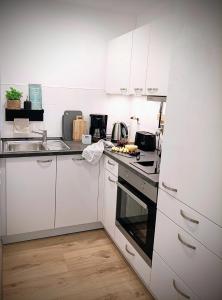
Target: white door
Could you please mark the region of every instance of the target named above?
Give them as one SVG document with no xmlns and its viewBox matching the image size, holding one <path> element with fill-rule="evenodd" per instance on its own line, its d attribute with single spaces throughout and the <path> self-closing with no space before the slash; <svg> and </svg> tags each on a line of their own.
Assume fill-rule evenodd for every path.
<svg viewBox="0 0 222 300">
<path fill-rule="evenodd" d="M 99 165 L 90 165 L 89 163 L 82 159 L 80 155 L 57 156 L 57 174 L 56 197 L 56 219 L 55 224 L 56 228 L 61 227 L 84 224 L 95 222 L 98 220 L 97 213 L 98 194 L 99 184 Z"/>
<path fill-rule="evenodd" d="M 193 18 L 186 25 L 177 44 L 176 51 L 173 61 L 169 88 L 169 92 L 167 108 L 167 119 L 161 164 L 160 181 L 161 187 L 186 204 L 222 227 L 222 203 L 221 199 L 222 191 L 222 133 L 221 135 L 222 121 L 221 115 L 222 107 L 222 103 L 221 99 L 222 91 L 222 64 L 221 55 L 222 51 L 221 22 L 221 17 L 213 6 L 208 12 L 197 8 L 200 13 L 197 18 Z M 163 183 L 169 188 L 164 189 Z M 169 189 L 170 187 L 176 190 L 174 191 Z"/>
<path fill-rule="evenodd" d="M 150 34 L 150 28 L 149 24 L 139 28 L 133 31 L 133 36 L 132 57 L 131 64 L 130 87 L 130 94 L 138 95 L 142 95 L 147 93 L 145 91 L 146 83 L 147 68 L 148 50 Z"/>
<path fill-rule="evenodd" d="M 6 159 L 6 183 L 7 205 L 7 235 L 25 233 L 55 228 L 54 227 L 55 209 L 55 193 L 56 171 L 56 156 L 49 156 L 45 157 L 41 156 L 42 157 L 26 157 L 10 158 Z"/>
<path fill-rule="evenodd" d="M 172 15 L 168 15 L 152 22 L 150 25 L 150 40 L 149 47 L 148 62 L 146 84 L 146 95 L 156 95 L 167 96 L 168 92 L 169 74 L 170 74 L 171 60 L 175 41 L 178 33 L 179 27 L 175 25 L 175 17 Z"/>
<path fill-rule="evenodd" d="M 127 95 L 129 92 L 130 70 L 131 59 L 132 43 L 132 32 L 123 35 L 109 42 L 107 58 L 106 77 L 106 92 L 112 94 L 120 94 Z"/>
<path fill-rule="evenodd" d="M 115 226 L 116 212 L 117 191 L 117 187 L 116 183 L 117 181 L 117 177 L 110 173 L 109 171 L 105 170 L 104 183 L 104 192 L 103 213 L 103 224 L 105 228 L 112 238 L 114 239 Z"/>
</svg>

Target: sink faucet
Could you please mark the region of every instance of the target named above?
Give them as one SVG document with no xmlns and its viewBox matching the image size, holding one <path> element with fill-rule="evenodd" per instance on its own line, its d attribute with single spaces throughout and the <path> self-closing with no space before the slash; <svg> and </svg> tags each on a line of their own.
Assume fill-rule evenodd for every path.
<svg viewBox="0 0 222 300">
<path fill-rule="evenodd" d="M 39 129 L 39 131 L 36 131 L 32 130 L 32 133 L 34 133 L 42 135 L 42 142 L 45 143 L 46 143 L 47 139 L 47 130 L 43 130 Z"/>
</svg>

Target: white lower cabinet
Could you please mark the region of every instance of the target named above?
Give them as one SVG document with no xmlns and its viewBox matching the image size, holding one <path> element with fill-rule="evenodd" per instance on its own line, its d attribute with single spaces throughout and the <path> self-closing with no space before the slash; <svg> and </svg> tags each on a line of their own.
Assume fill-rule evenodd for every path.
<svg viewBox="0 0 222 300">
<path fill-rule="evenodd" d="M 151 283 L 150 288 L 155 297 L 159 300 L 180 300 L 189 299 L 194 300 L 199 299 L 184 283 L 167 265 L 161 258 L 157 253 L 153 252 L 152 270 L 151 277 Z"/>
<path fill-rule="evenodd" d="M 117 187 L 116 183 L 117 181 L 117 177 L 113 175 L 113 174 L 106 170 L 105 171 L 104 181 L 103 210 L 103 224 L 105 228 L 109 234 L 113 239 L 115 239 L 114 235 L 115 231 L 116 208 L 117 194 Z"/>
<path fill-rule="evenodd" d="M 133 268 L 140 278 L 146 287 L 149 287 L 150 283 L 151 268 L 148 265 L 143 259 L 140 255 L 119 230 L 116 226 L 115 229 L 115 242 L 119 248 L 122 253 Z"/>
<path fill-rule="evenodd" d="M 13 235 L 37 231 L 50 229 L 54 228 L 55 206 L 55 194 L 56 172 L 56 156 L 49 156 L 45 157 L 41 156 L 42 157 L 24 157 L 10 158 L 6 159 L 6 203 L 7 201 L 6 214 L 7 218 L 6 231 L 6 235 Z"/>
<path fill-rule="evenodd" d="M 154 249 L 163 259 L 180 277 L 186 284 L 191 289 L 202 299 L 210 300 L 211 299 L 217 300 L 221 299 L 222 291 L 221 279 L 222 277 L 222 260 L 217 256 L 211 252 L 209 250 L 180 227 L 178 226 L 165 215 L 158 210 L 157 216 Z"/>
<path fill-rule="evenodd" d="M 222 228 L 189 207 L 176 199 L 164 191 L 159 188 L 158 199 L 158 209 L 166 215 L 173 221 L 178 225 L 207 247 L 211 251 L 218 255 L 222 260 Z"/>
<path fill-rule="evenodd" d="M 56 211 L 55 228 L 77 225 L 95 222 L 98 220 L 98 215 L 97 211 L 98 201 L 99 175 L 99 165 L 92 165 L 82 159 L 81 155 L 66 155 L 57 157 L 57 173 L 56 196 Z"/>
</svg>

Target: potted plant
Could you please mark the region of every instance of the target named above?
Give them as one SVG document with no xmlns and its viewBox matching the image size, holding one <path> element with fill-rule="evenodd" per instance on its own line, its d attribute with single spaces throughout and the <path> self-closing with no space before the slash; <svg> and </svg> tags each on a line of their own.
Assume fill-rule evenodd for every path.
<svg viewBox="0 0 222 300">
<path fill-rule="evenodd" d="M 20 101 L 23 94 L 23 93 L 18 90 L 17 90 L 14 88 L 10 87 L 10 89 L 6 91 L 6 94 L 5 94 L 7 101 L 7 108 L 10 109 L 20 109 L 21 105 L 21 101 Z"/>
</svg>

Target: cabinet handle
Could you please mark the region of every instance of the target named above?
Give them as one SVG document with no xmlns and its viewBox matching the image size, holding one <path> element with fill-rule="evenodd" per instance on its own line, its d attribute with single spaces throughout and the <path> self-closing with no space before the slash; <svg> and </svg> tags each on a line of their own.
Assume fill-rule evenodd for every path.
<svg viewBox="0 0 222 300">
<path fill-rule="evenodd" d="M 134 88 L 135 91 L 143 91 L 143 88 Z"/>
<path fill-rule="evenodd" d="M 110 182 L 115 183 L 118 181 L 113 180 L 109 175 L 108 179 Z"/>
<path fill-rule="evenodd" d="M 127 88 L 120 88 L 120 91 L 123 93 L 127 93 Z"/>
<path fill-rule="evenodd" d="M 183 240 L 180 234 L 178 232 L 178 239 L 182 244 L 191 249 L 196 250 L 196 247 L 192 245 L 191 245 Z"/>
<path fill-rule="evenodd" d="M 37 163 L 48 163 L 52 162 L 52 160 L 37 160 Z"/>
<path fill-rule="evenodd" d="M 162 186 L 166 189 L 173 192 L 177 192 L 178 190 L 174 188 L 168 186 L 163 182 L 162 181 Z"/>
<path fill-rule="evenodd" d="M 193 223 L 198 224 L 199 224 L 199 221 L 191 218 L 185 215 L 183 211 L 184 210 L 180 210 L 180 213 L 183 218 Z"/>
<path fill-rule="evenodd" d="M 125 246 L 125 249 L 127 252 L 128 253 L 132 256 L 135 256 L 135 254 L 130 251 L 127 246 L 127 243 Z"/>
<path fill-rule="evenodd" d="M 73 161 L 82 161 L 86 159 L 82 157 L 80 158 L 72 158 Z"/>
<path fill-rule="evenodd" d="M 112 166 L 115 166 L 114 162 L 113 164 L 110 160 L 108 160 L 108 164 Z"/>
<path fill-rule="evenodd" d="M 190 296 L 187 295 L 183 292 L 177 287 L 176 282 L 177 281 L 173 280 L 173 286 L 176 291 L 182 296 L 187 299 L 190 299 Z"/>
</svg>

